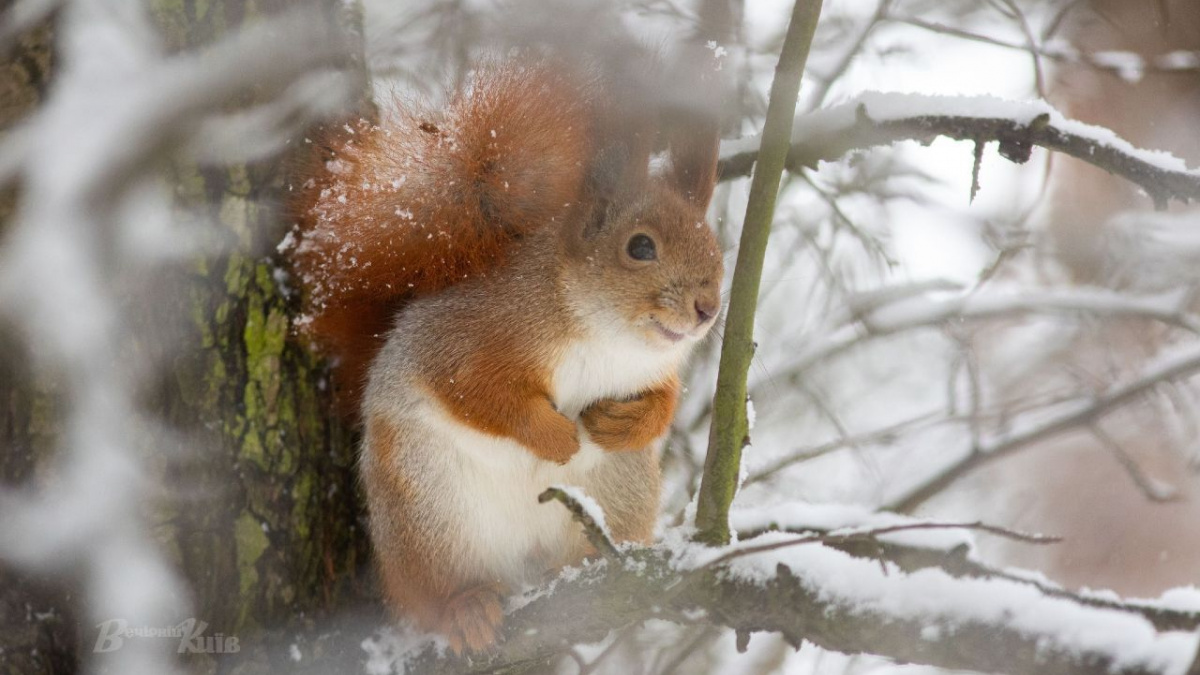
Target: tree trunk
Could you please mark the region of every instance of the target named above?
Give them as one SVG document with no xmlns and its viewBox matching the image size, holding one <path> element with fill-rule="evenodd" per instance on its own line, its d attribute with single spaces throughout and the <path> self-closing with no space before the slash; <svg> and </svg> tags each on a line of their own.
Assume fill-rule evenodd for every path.
<svg viewBox="0 0 1200 675">
<path fill-rule="evenodd" d="M 372 597 L 363 511 L 354 469 L 356 434 L 333 415 L 325 363 L 292 338 L 290 320 L 296 305 L 281 286 L 273 248 L 289 226 L 280 211 L 289 158 L 275 156 L 259 163 L 221 168 L 174 164 L 170 176 L 183 212 L 201 212 L 218 225 L 221 254 L 197 259 L 183 269 L 165 270 L 162 277 L 129 281 L 129 300 L 143 339 L 125 354 L 131 365 L 150 372 L 142 404 L 165 425 L 144 450 L 145 461 L 164 487 L 165 499 L 146 507 L 155 532 L 192 588 L 191 605 L 181 598 L 179 621 L 191 617 L 208 624 L 205 635 L 237 636 L 239 653 L 200 656 L 193 666 L 210 671 L 222 657 L 221 671 L 274 672 L 287 664 L 271 663 L 260 645 L 300 630 L 365 597 Z M 72 673 L 96 642 L 97 626 L 74 626 L 69 609 L 84 600 L 37 579 L 0 568 L 0 673 Z M 6 485 L 35 487 L 53 473 L 56 414 L 54 388 L 41 373 L 28 372 L 17 342 L 0 328 L 0 477 Z M 245 22 L 287 7 L 284 0 L 153 0 L 150 5 L 171 52 L 209 44 Z M 26 37 L 5 67 L 3 124 L 35 106 L 49 61 L 50 30 L 46 27 Z M 340 0 L 321 0 L 327 17 L 358 35 L 359 12 Z M 344 65 L 363 82 L 361 58 L 349 55 Z M 0 224 L 12 213 L 12 195 L 0 200 Z"/>
</svg>

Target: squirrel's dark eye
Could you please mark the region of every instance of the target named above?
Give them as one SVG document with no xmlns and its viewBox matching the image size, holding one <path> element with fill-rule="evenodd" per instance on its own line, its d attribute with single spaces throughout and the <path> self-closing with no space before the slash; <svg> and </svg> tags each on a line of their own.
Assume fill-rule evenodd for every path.
<svg viewBox="0 0 1200 675">
<path fill-rule="evenodd" d="M 627 246 L 627 253 L 632 259 L 642 261 L 651 261 L 657 259 L 657 254 L 655 242 L 648 236 L 644 234 L 637 234 L 629 239 Z"/>
</svg>

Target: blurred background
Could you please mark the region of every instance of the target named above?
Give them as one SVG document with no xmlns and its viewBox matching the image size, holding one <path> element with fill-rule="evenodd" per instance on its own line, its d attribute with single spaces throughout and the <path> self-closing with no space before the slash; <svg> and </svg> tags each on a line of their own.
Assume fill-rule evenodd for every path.
<svg viewBox="0 0 1200 675">
<path fill-rule="evenodd" d="M 479 57 L 539 31 L 582 41 L 591 20 L 617 21 L 647 44 L 670 44 L 695 25 L 696 9 L 683 0 L 590 3 L 585 8 L 479 0 L 330 0 L 299 9 L 282 0 L 12 1 L 0 2 L 0 180 L 0 595 L 0 673 L 140 672 L 318 672 L 338 656 L 386 669 L 386 649 L 357 644 L 385 621 L 374 592 L 353 465 L 355 432 L 332 414 L 325 363 L 289 336 L 297 304 L 275 250 L 291 225 L 281 208 L 293 158 L 310 123 L 370 112 L 396 95 L 435 98 Z M 974 144 L 941 139 L 877 149 L 785 175 L 764 275 L 750 385 L 756 420 L 738 504 L 832 504 L 1061 535 L 1062 544 L 1035 547 L 981 536 L 977 555 L 993 565 L 1025 568 L 1072 589 L 1109 589 L 1128 597 L 1151 598 L 1200 582 L 1200 432 L 1194 376 L 1200 369 L 1196 283 L 1200 276 L 1200 220 L 1180 205 L 1161 212 L 1135 186 L 1082 162 L 1038 149 L 1020 166 L 985 148 L 972 201 Z M 1068 117 L 1108 128 L 1138 147 L 1163 150 L 1200 165 L 1200 5 L 1190 0 L 826 0 L 801 92 L 801 112 L 838 104 L 866 90 L 1047 100 Z M 649 622 L 607 654 L 599 672 L 848 673 L 921 670 L 756 637 L 746 655 L 718 628 Z M 730 139 L 758 133 L 791 2 L 734 0 L 741 20 L 725 60 L 736 84 L 724 135 Z M 682 405 L 664 452 L 663 529 L 682 523 L 703 466 L 719 342 L 713 338 L 693 358 Z M 173 647 L 147 639 L 110 653 L 94 649 L 104 622 L 124 617 L 133 625 L 174 625 L 190 617 L 242 642 L 238 652 L 173 656 Z M 711 213 L 732 268 L 749 180 L 722 181 Z"/>
</svg>

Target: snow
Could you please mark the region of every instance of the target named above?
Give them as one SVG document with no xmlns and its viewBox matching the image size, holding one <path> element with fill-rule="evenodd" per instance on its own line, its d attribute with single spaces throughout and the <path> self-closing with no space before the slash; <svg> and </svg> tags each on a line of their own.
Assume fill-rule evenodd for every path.
<svg viewBox="0 0 1200 675">
<path fill-rule="evenodd" d="M 294 247 L 297 242 L 296 233 L 296 229 L 294 228 L 288 231 L 284 239 L 280 241 L 276 247 L 276 251 L 281 254 L 285 253 Z"/>
<path fill-rule="evenodd" d="M 799 531 L 812 530 L 841 534 L 901 525 L 915 525 L 928 522 L 895 514 L 877 512 L 860 505 L 794 502 L 752 507 L 734 507 L 730 513 L 730 526 L 740 532 L 759 532 L 771 529 Z M 892 532 L 878 537 L 881 541 L 921 548 L 947 551 L 961 546 L 974 547 L 974 538 L 968 530 L 954 528 Z"/>
<path fill-rule="evenodd" d="M 1183 160 L 1167 152 L 1139 149 L 1107 129 L 1068 119 L 1046 102 L 1039 100 L 1020 101 L 991 96 L 953 96 L 895 92 L 864 92 L 843 103 L 800 115 L 795 120 L 792 135 L 793 141 L 840 135 L 852 129 L 861 115 L 876 123 L 923 117 L 958 117 L 976 119 L 1006 119 L 1019 126 L 1026 126 L 1042 115 L 1048 116 L 1050 124 L 1064 132 L 1112 149 L 1165 171 L 1200 174 L 1190 171 Z M 758 135 L 745 138 L 722 142 L 721 157 L 727 159 L 735 155 L 756 152 L 762 140 Z"/>
<path fill-rule="evenodd" d="M 596 524 L 609 542 L 614 540 L 607 525 L 604 512 L 600 505 L 580 488 L 574 486 L 554 485 L 551 488 L 560 490 L 581 507 L 584 511 Z"/>
<path fill-rule="evenodd" d="M 1090 53 L 1090 60 L 1097 66 L 1115 71 L 1122 80 L 1132 84 L 1139 82 L 1144 76 L 1146 65 L 1145 60 L 1137 53 L 1125 51 L 1098 51 Z"/>
<path fill-rule="evenodd" d="M 444 653 L 448 644 L 445 640 L 413 630 L 403 630 L 393 627 L 387 627 L 360 642 L 360 647 L 366 655 L 362 671 L 368 675 L 392 675 L 398 672 L 402 675 L 405 671 L 405 659 L 415 655 L 432 641 L 439 653 Z"/>
<path fill-rule="evenodd" d="M 1200 69 L 1200 52 L 1183 50 L 1177 50 L 1159 56 L 1155 61 L 1156 67 L 1165 70 L 1193 70 Z"/>
<path fill-rule="evenodd" d="M 934 567 L 907 573 L 891 565 L 883 568 L 877 560 L 856 558 L 813 542 L 747 553 L 724 562 L 731 577 L 759 585 L 775 578 L 781 564 L 823 602 L 857 613 L 876 615 L 883 619 L 916 621 L 924 626 L 920 635 L 926 640 L 942 639 L 963 625 L 999 625 L 1036 640 L 1042 648 L 1074 654 L 1107 654 L 1118 667 L 1140 666 L 1169 675 L 1185 673 L 1200 645 L 1200 635 L 1177 632 L 1158 632 L 1146 619 L 1133 613 L 1082 606 L 1069 600 L 1048 597 L 1032 585 L 1004 579 L 955 578 Z M 730 523 L 739 528 L 758 529 L 773 523 L 829 529 L 875 527 L 918 521 L 847 507 L 794 503 L 761 508 L 734 508 Z M 712 548 L 690 542 L 690 533 L 678 528 L 667 532 L 658 546 L 669 553 L 676 569 L 685 574 L 745 548 L 796 541 L 795 533 L 771 532 L 724 547 Z M 904 543 L 945 548 L 969 542 L 969 533 L 933 530 L 913 532 L 921 537 Z M 1170 592 L 1148 605 L 1177 604 L 1179 609 L 1195 608 L 1200 602 L 1200 590 L 1185 588 Z M 1034 573 L 1033 580 L 1046 581 Z"/>
<path fill-rule="evenodd" d="M 187 614 L 189 593 L 147 516 L 146 505 L 156 499 L 162 456 L 147 455 L 147 435 L 162 421 L 143 415 L 141 376 L 153 374 L 144 356 L 131 366 L 128 346 L 164 327 L 130 319 L 126 309 L 143 297 L 131 295 L 118 281 L 162 274 L 164 265 L 204 253 L 178 225 L 206 221 L 183 217 L 161 169 L 172 160 L 213 159 L 201 148 L 218 117 L 225 141 L 262 118 L 228 116 L 228 102 L 250 88 L 269 82 L 285 89 L 307 78 L 308 71 L 331 52 L 314 38 L 323 28 L 309 15 L 262 22 L 207 46 L 202 59 L 194 53 L 167 54 L 160 43 L 160 33 L 143 4 L 118 0 L 61 2 L 55 25 L 56 68 L 43 103 L 14 133 L 21 143 L 5 142 L 2 171 L 17 173 L 23 190 L 18 212 L 7 222 L 0 262 L 0 323 L 13 326 L 29 346 L 38 373 L 53 373 L 62 416 L 53 422 L 58 451 L 47 453 L 46 471 L 53 481 L 31 481 L 25 490 L 0 490 L 0 557 L 4 564 L 62 577 L 68 587 L 76 588 L 78 620 L 92 625 L 118 619 L 135 626 L 166 627 Z M 83 671 L 162 675 L 181 672 L 170 640 L 134 640 L 110 652 L 81 654 Z M 305 101 L 290 100 L 286 117 L 297 123 L 308 115 Z M 246 139 L 247 147 L 263 148 L 262 139 Z M 281 112 L 267 103 L 259 111 Z"/>
<path fill-rule="evenodd" d="M 1142 600 L 1132 599 L 1128 602 L 1180 611 L 1193 612 L 1200 612 L 1200 589 L 1195 586 L 1187 586 L 1170 589 L 1163 593 L 1159 598 Z"/>
<path fill-rule="evenodd" d="M 858 559 L 819 545 L 799 545 L 743 556 L 729 562 L 729 570 L 736 578 L 757 583 L 773 579 L 780 564 L 787 568 L 800 582 L 817 593 L 822 601 L 847 607 L 854 612 L 879 615 L 940 626 L 946 631 L 963 624 L 1002 625 L 1039 641 L 1039 646 L 1072 654 L 1092 653 L 1109 655 L 1117 667 L 1144 667 L 1169 675 L 1186 673 L 1200 643 L 1199 635 L 1176 632 L 1158 633 L 1146 619 L 1130 613 L 1084 607 L 1067 600 L 1044 597 L 1036 588 L 1000 579 L 955 579 L 934 568 L 908 574 L 895 569 L 882 570 L 877 561 Z M 753 546 L 786 540 L 796 535 L 773 533 L 754 538 Z M 925 639 L 934 639 L 933 631 L 922 632 Z M 708 556 L 726 553 L 731 549 L 722 549 Z"/>
</svg>

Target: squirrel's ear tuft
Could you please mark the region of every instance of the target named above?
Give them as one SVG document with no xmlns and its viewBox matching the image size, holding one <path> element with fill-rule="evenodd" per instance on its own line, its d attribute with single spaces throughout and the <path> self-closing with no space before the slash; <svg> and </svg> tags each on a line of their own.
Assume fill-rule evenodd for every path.
<svg viewBox="0 0 1200 675">
<path fill-rule="evenodd" d="M 707 45 L 687 45 L 683 49 L 672 74 L 662 110 L 662 128 L 669 161 L 664 177 L 669 187 L 699 208 L 706 209 L 711 198 L 717 178 L 717 167 L 719 151 L 721 106 L 725 85 L 716 51 Z"/>
<path fill-rule="evenodd" d="M 664 177 L 668 186 L 700 209 L 707 209 L 716 185 L 721 126 L 726 101 L 730 99 L 730 84 L 724 61 L 727 54 L 725 46 L 734 40 L 734 4 L 726 0 L 697 0 L 698 20 L 695 33 L 680 46 L 671 61 L 672 65 L 664 89 L 661 124 L 669 161 Z"/>
<path fill-rule="evenodd" d="M 604 231 L 614 216 L 613 207 L 618 204 L 629 204 L 636 200 L 639 192 L 644 189 L 648 179 L 648 144 L 643 145 L 639 137 L 628 143 L 616 143 L 603 148 L 596 154 L 588 174 L 586 203 L 588 207 L 588 215 L 584 220 L 582 236 L 585 240 L 593 239 Z"/>
<path fill-rule="evenodd" d="M 672 114 L 675 118 L 667 127 L 669 155 L 669 163 L 664 177 L 669 186 L 688 201 L 702 210 L 707 209 L 717 181 L 717 168 L 719 149 L 719 123 L 716 116 L 694 111 L 682 111 Z"/>
</svg>

